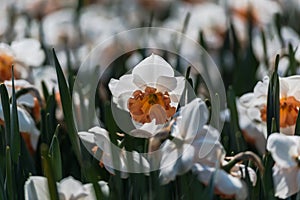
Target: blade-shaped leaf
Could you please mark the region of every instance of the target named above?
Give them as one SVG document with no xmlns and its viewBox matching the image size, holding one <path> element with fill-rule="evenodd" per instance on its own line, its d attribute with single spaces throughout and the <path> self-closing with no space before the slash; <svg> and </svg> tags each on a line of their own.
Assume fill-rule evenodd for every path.
<svg viewBox="0 0 300 200">
<path fill-rule="evenodd" d="M 1 84 L 0 87 L 1 98 L 2 108 L 4 116 L 5 129 L 5 133 L 6 145 L 10 145 L 10 133 L 11 129 L 10 118 L 10 106 L 8 94 L 6 87 L 4 84 Z"/>
<path fill-rule="evenodd" d="M 12 159 L 14 163 L 17 163 L 19 159 L 18 158 L 20 154 L 20 136 L 21 138 L 19 131 L 19 123 L 18 119 L 17 104 L 15 92 L 14 81 L 14 68 L 12 65 L 12 101 L 11 120 L 11 148 L 13 149 L 12 154 Z"/>
<path fill-rule="evenodd" d="M 73 117 L 73 113 L 71 96 L 61 67 L 55 53 L 54 48 L 53 50 L 53 54 L 54 64 L 56 68 L 59 89 L 61 100 L 64 116 L 68 131 L 68 134 L 70 138 L 72 146 L 76 155 L 78 161 L 81 166 L 82 164 L 81 154 L 79 140 L 78 136 Z"/>
<path fill-rule="evenodd" d="M 41 147 L 42 162 L 43 172 L 48 181 L 48 185 L 50 196 L 50 198 L 54 200 L 59 199 L 56 182 L 54 176 L 53 168 L 52 167 L 50 158 L 48 154 L 48 147 L 46 144 L 42 144 Z"/>
<path fill-rule="evenodd" d="M 51 144 L 49 149 L 49 153 L 51 160 L 52 165 L 54 172 L 54 176 L 55 180 L 58 181 L 62 179 L 62 169 L 61 154 L 58 137 L 57 136 L 59 132 L 59 126 L 60 128 L 59 124 L 56 129 L 55 133 L 53 136 Z"/>
<path fill-rule="evenodd" d="M 6 172 L 5 187 L 6 193 L 9 200 L 14 199 L 16 194 L 14 191 L 14 182 L 13 173 L 14 175 L 13 169 L 11 157 L 11 153 L 10 148 L 8 145 L 6 148 Z"/>
</svg>

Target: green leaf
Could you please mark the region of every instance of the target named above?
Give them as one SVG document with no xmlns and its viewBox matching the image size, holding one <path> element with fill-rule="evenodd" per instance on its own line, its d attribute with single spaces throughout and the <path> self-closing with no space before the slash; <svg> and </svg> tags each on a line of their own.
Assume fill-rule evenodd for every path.
<svg viewBox="0 0 300 200">
<path fill-rule="evenodd" d="M 48 154 L 48 146 L 45 144 L 41 144 L 41 148 L 42 164 L 44 176 L 47 178 L 48 182 L 48 186 L 51 200 L 57 200 L 59 199 L 56 182 L 54 176 L 55 178 L 51 162 L 51 159 Z"/>
<path fill-rule="evenodd" d="M 21 138 L 19 131 L 19 123 L 18 118 L 17 105 L 15 93 L 14 80 L 14 68 L 12 65 L 12 101 L 11 120 L 11 148 L 13 149 L 12 154 L 12 159 L 14 163 L 17 163 L 19 159 L 20 151 L 20 140 L 21 142 L 20 136 Z"/>
<path fill-rule="evenodd" d="M 228 106 L 230 110 L 231 115 L 230 119 L 230 123 L 231 131 L 234 135 L 230 138 L 233 140 L 235 140 L 236 141 L 232 141 L 234 145 L 233 149 L 237 152 L 235 153 L 243 151 L 247 149 L 247 146 L 245 141 L 243 137 L 240 129 L 239 124 L 238 114 L 236 106 L 236 98 L 234 90 L 230 87 L 229 88 L 227 92 L 227 98 Z"/>
<path fill-rule="evenodd" d="M 61 154 L 58 137 L 59 129 L 60 125 L 58 125 L 56 129 L 55 133 L 53 136 L 51 144 L 49 150 L 49 154 L 51 159 L 51 163 L 54 171 L 54 177 L 56 181 L 58 181 L 62 179 L 62 169 Z"/>
<path fill-rule="evenodd" d="M 47 87 L 44 81 L 41 82 L 43 94 L 44 99 L 47 100 L 49 95 L 49 92 Z"/>
<path fill-rule="evenodd" d="M 279 55 L 276 56 L 275 66 L 275 70 L 272 75 L 270 80 L 268 88 L 267 107 L 267 132 L 269 136 L 272 132 L 279 132 L 280 128 L 280 117 L 279 112 L 280 106 L 279 108 L 280 103 L 279 96 L 279 78 L 277 73 L 279 60 Z M 273 117 L 275 122 L 272 126 Z"/>
<path fill-rule="evenodd" d="M 7 196 L 9 200 L 16 199 L 15 197 L 16 193 L 14 191 L 14 181 L 13 174 L 14 176 L 13 168 L 12 164 L 11 155 L 10 147 L 8 145 L 6 148 L 6 173 L 5 188 Z"/>
<path fill-rule="evenodd" d="M 58 82 L 61 101 L 63 109 L 64 117 L 67 127 L 69 137 L 74 151 L 78 161 L 81 166 L 82 162 L 81 153 L 79 140 L 73 117 L 73 113 L 71 96 L 61 67 L 55 53 L 54 48 L 53 50 L 53 54 L 54 64 L 56 68 Z"/>
<path fill-rule="evenodd" d="M 274 191 L 273 174 L 272 168 L 275 162 L 274 161 L 270 153 L 267 153 L 264 159 L 265 173 L 263 175 L 263 179 L 264 187 L 265 199 L 272 200 L 272 199 L 276 199 L 274 195 L 275 194 Z"/>
<path fill-rule="evenodd" d="M 300 112 L 298 112 L 298 114 L 296 122 L 294 135 L 300 135 Z"/>
<path fill-rule="evenodd" d="M 4 84 L 1 84 L 0 87 L 1 98 L 2 108 L 4 116 L 5 129 L 5 133 L 6 145 L 10 145 L 10 133 L 11 129 L 10 118 L 10 106 L 8 94 L 6 87 Z"/>
</svg>

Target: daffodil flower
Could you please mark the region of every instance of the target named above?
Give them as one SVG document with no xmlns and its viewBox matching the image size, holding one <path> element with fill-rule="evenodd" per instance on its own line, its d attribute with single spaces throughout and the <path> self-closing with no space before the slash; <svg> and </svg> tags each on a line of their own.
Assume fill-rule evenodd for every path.
<svg viewBox="0 0 300 200">
<path fill-rule="evenodd" d="M 258 82 L 254 89 L 254 91 L 243 95 L 237 101 L 237 105 L 239 116 L 239 122 L 240 126 L 243 131 L 244 135 L 248 141 L 254 143 L 256 147 L 261 153 L 265 153 L 267 130 L 266 126 L 267 94 L 269 81 L 269 77 L 265 77 L 262 82 Z M 294 135 L 296 120 L 298 115 L 298 111 L 300 106 L 300 96 L 299 89 L 297 85 L 300 80 L 300 76 L 291 76 L 289 77 L 279 78 L 280 86 L 280 131 L 285 134 L 290 135 Z"/>
<path fill-rule="evenodd" d="M 19 130 L 28 148 L 31 153 L 35 152 L 37 146 L 38 140 L 40 133 L 38 129 L 36 128 L 36 124 L 40 119 L 41 100 L 38 92 L 35 87 L 28 82 L 24 80 L 14 80 L 15 88 L 16 93 L 21 89 L 30 88 L 35 92 L 31 93 L 29 92 L 25 94 L 20 96 L 17 100 L 17 109 L 19 124 Z M 11 98 L 12 92 L 12 81 L 4 81 L 4 85 L 5 85 L 8 92 L 9 99 Z M 4 125 L 4 117 L 1 100 L 0 101 L 0 123 Z"/>
<path fill-rule="evenodd" d="M 135 135 L 138 131 L 131 133 L 135 136 L 140 137 L 149 137 L 158 129 L 152 127 L 156 125 L 160 128 L 168 121 L 175 113 L 183 90 L 185 85 L 184 77 L 175 77 L 173 68 L 162 58 L 157 55 L 153 54 L 146 58 L 133 68 L 132 73 L 123 75 L 119 80 L 115 79 L 111 79 L 109 83 L 109 88 L 113 96 L 113 101 L 117 106 L 117 107 L 130 113 L 132 119 L 138 129 L 144 130 L 150 132 L 150 134 L 145 134 Z M 149 129 L 144 129 L 149 126 Z"/>
<path fill-rule="evenodd" d="M 271 154 L 275 162 L 273 169 L 273 178 L 275 189 L 275 196 L 280 198 L 285 199 L 294 194 L 300 191 L 300 172 L 299 168 L 300 164 L 300 136 L 289 136 L 279 133 L 274 133 L 269 136 L 267 143 L 267 149 Z"/>
<path fill-rule="evenodd" d="M 38 140 L 40 133 L 38 129 L 37 129 L 35 125 L 35 121 L 33 119 L 27 111 L 21 107 L 17 107 L 18 120 L 19 124 L 19 130 L 27 146 L 30 153 L 34 153 L 37 147 Z M 2 105 L 0 105 L 0 124 L 4 125 L 4 115 L 2 107 Z"/>
<path fill-rule="evenodd" d="M 64 8 L 45 16 L 42 21 L 43 27 L 44 39 L 47 45 L 50 46 L 54 46 L 60 49 L 63 49 L 65 45 L 72 48 L 77 47 L 80 43 L 80 39 L 79 34 L 77 28 L 74 23 L 75 11 L 71 8 Z"/>
<path fill-rule="evenodd" d="M 57 184 L 57 188 L 59 195 L 59 199 L 64 200 L 96 200 L 94 189 L 91 183 L 85 184 L 84 185 L 80 182 L 76 180 L 72 177 L 67 177 L 62 180 Z M 25 200 L 39 200 L 41 199 L 46 200 L 50 200 L 50 195 L 48 187 L 47 178 L 39 176 L 31 176 L 26 182 L 24 187 L 25 193 Z M 98 183 L 104 196 L 109 197 L 109 188 L 107 183 L 103 181 L 99 181 Z"/>
<path fill-rule="evenodd" d="M 27 77 L 28 73 L 25 67 L 30 67 L 28 66 L 35 67 L 41 65 L 45 58 L 45 52 L 41 49 L 41 45 L 38 40 L 32 39 L 24 39 L 17 41 L 13 41 L 11 45 L 4 43 L 0 43 L 0 82 L 3 82 L 5 80 L 10 80 L 12 75 L 11 74 L 11 66 L 15 64 L 15 78 L 23 78 Z"/>
<path fill-rule="evenodd" d="M 185 34 L 189 37 L 196 41 L 198 40 L 199 35 L 199 31 L 203 32 L 205 39 L 208 44 L 209 48 L 220 48 L 223 43 L 225 37 L 225 33 L 227 29 L 226 15 L 225 10 L 221 5 L 211 2 L 206 1 L 199 4 L 191 5 L 178 2 L 177 9 L 176 13 L 174 11 L 175 16 L 171 16 L 171 18 L 167 19 L 163 26 L 167 28 L 171 28 L 177 30 L 181 30 L 184 23 L 185 17 L 190 12 L 190 17 L 186 32 Z M 194 55 L 192 49 L 184 48 L 182 52 L 188 52 L 189 56 Z M 159 41 L 164 42 L 168 45 L 172 44 L 172 41 L 169 42 L 170 38 L 163 38 L 168 40 L 166 41 Z"/>
<path fill-rule="evenodd" d="M 236 31 L 238 37 L 241 42 L 246 42 L 248 39 L 248 34 L 247 29 L 250 16 L 251 17 L 252 23 L 255 27 L 253 28 L 264 29 L 272 24 L 274 15 L 277 13 L 282 13 L 281 8 L 278 2 L 266 0 L 230 0 L 226 2 L 226 5 L 229 9 L 231 15 L 232 21 Z M 251 16 L 247 15 L 251 10 Z"/>
<path fill-rule="evenodd" d="M 108 172 L 115 175 L 115 169 L 119 170 L 121 178 L 128 178 L 128 172 L 134 169 L 142 168 L 147 169 L 144 171 L 149 171 L 149 164 L 147 160 L 141 155 L 135 151 L 131 152 L 132 157 L 128 156 L 124 149 L 120 149 L 112 144 L 109 137 L 109 133 L 104 129 L 99 127 L 95 127 L 88 130 L 88 132 L 79 132 L 79 135 L 88 150 L 93 153 L 96 158 L 100 161 L 100 166 L 104 166 Z"/>
<path fill-rule="evenodd" d="M 176 118 L 176 121 L 172 128 L 171 135 L 174 139 L 170 140 L 166 140 L 161 146 L 161 150 L 162 154 L 160 164 L 160 179 L 163 185 L 175 179 L 177 175 L 183 174 L 190 170 L 195 163 L 204 163 L 210 166 L 214 166 L 218 159 L 215 159 L 223 152 L 223 148 L 218 140 L 220 135 L 218 131 L 212 127 L 206 125 L 208 118 L 208 110 L 204 102 L 201 99 L 197 98 L 179 110 L 179 117 Z"/>
</svg>

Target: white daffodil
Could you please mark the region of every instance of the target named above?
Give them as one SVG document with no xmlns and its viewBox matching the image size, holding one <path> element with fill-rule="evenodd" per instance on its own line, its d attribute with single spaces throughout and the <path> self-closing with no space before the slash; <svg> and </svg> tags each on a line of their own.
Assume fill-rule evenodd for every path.
<svg viewBox="0 0 300 200">
<path fill-rule="evenodd" d="M 63 49 L 66 45 L 73 48 L 78 46 L 80 43 L 80 36 L 79 31 L 75 25 L 75 13 L 74 9 L 69 8 L 65 8 L 52 13 L 44 17 L 42 22 L 43 26 L 44 40 L 48 46 Z"/>
<path fill-rule="evenodd" d="M 227 1 L 223 1 L 229 9 L 231 14 L 232 22 L 236 30 L 237 35 L 240 41 L 245 42 L 248 38 L 247 30 L 248 24 L 248 13 L 251 9 L 252 22 L 255 28 L 256 27 L 265 29 L 269 25 L 273 23 L 273 18 L 276 13 L 281 13 L 281 8 L 278 2 L 269 0 L 231 0 Z"/>
<path fill-rule="evenodd" d="M 247 187 L 246 183 L 239 178 L 235 177 L 221 169 L 216 168 L 198 163 L 193 166 L 192 170 L 194 174 L 196 174 L 199 181 L 208 186 L 213 175 L 215 172 L 214 187 L 215 193 L 221 196 L 221 197 L 240 200 L 246 199 L 248 195 Z"/>
<path fill-rule="evenodd" d="M 59 198 L 62 200 L 96 200 L 94 189 L 91 183 L 85 184 L 84 185 L 80 182 L 76 180 L 72 177 L 67 177 L 60 181 L 57 185 L 57 189 L 59 194 Z M 26 182 L 24 187 L 25 193 L 25 200 L 50 200 L 50 195 L 48 187 L 47 178 L 39 176 L 31 176 Z M 100 188 L 102 192 L 105 196 L 109 196 L 109 189 L 108 184 L 104 181 L 99 181 Z"/>
<path fill-rule="evenodd" d="M 252 42 L 253 51 L 256 57 L 260 63 L 257 75 L 261 78 L 268 74 L 270 70 L 270 66 L 275 66 L 275 59 L 277 54 L 281 55 L 281 59 L 279 60 L 278 71 L 278 75 L 283 76 L 286 72 L 290 63 L 288 57 L 284 57 L 285 53 L 287 55 L 289 50 L 288 47 L 290 43 L 295 50 L 300 41 L 299 35 L 292 29 L 288 27 L 281 27 L 281 34 L 282 42 L 275 29 L 275 27 L 271 27 L 270 30 L 265 30 L 266 46 L 266 54 L 265 56 L 262 38 L 260 32 L 254 34 Z M 269 66 L 266 66 L 265 59 L 267 59 Z"/>
<path fill-rule="evenodd" d="M 14 80 L 15 88 L 15 93 L 22 89 L 29 89 L 32 91 L 20 96 L 17 100 L 17 108 L 19 124 L 19 129 L 24 140 L 30 152 L 33 153 L 36 149 L 40 133 L 38 129 L 36 128 L 35 123 L 39 121 L 40 119 L 41 100 L 37 90 L 36 91 L 35 87 L 28 82 L 24 80 Z M 8 92 L 8 97 L 11 98 L 12 94 L 12 81 L 5 81 L 4 84 Z M 0 120 L 2 125 L 4 122 L 4 116 L 2 108 L 1 99 L 0 102 Z"/>
<path fill-rule="evenodd" d="M 153 127 L 151 124 L 156 125 L 162 125 L 169 121 L 170 118 L 175 114 L 177 106 L 179 103 L 180 98 L 185 85 L 184 77 L 175 77 L 173 68 L 162 58 L 157 55 L 153 54 L 146 58 L 133 68 L 132 73 L 121 76 L 119 80 L 115 79 L 111 79 L 109 83 L 109 88 L 112 94 L 114 103 L 122 110 L 129 112 L 137 128 L 143 130 L 148 126 Z M 138 137 L 149 137 L 156 131 L 149 131 L 150 130 L 157 130 L 154 128 L 146 129 L 150 134 L 144 134 L 136 135 Z M 136 130 L 133 134 L 135 137 Z"/>
<path fill-rule="evenodd" d="M 269 136 L 267 143 L 267 150 L 270 151 L 273 158 L 275 162 L 273 169 L 273 178 L 275 189 L 275 196 L 280 198 L 285 199 L 294 194 L 300 191 L 300 175 L 299 171 L 300 145 L 300 136 L 289 136 L 282 134 L 278 133 L 274 133 Z"/>
<path fill-rule="evenodd" d="M 91 43 L 97 43 L 95 44 L 102 42 L 113 35 L 126 29 L 124 25 L 125 23 L 122 19 L 111 15 L 104 6 L 99 5 L 95 6 L 96 5 L 92 5 L 90 6 L 84 7 L 80 16 L 80 25 L 82 33 L 86 42 Z"/>
<path fill-rule="evenodd" d="M 262 81 L 258 82 L 254 89 L 254 91 L 243 95 L 237 101 L 237 107 L 239 115 L 239 122 L 240 126 L 243 131 L 245 138 L 250 142 L 254 143 L 256 147 L 261 153 L 265 152 L 266 139 L 267 133 L 266 123 L 267 115 L 266 117 L 267 105 L 267 94 L 269 81 L 269 77 L 265 77 Z M 279 78 L 280 88 L 280 131 L 285 134 L 289 135 L 293 135 L 295 130 L 295 125 L 300 105 L 300 91 L 297 85 L 300 80 L 300 76 L 289 76 L 291 77 Z"/>
<path fill-rule="evenodd" d="M 18 120 L 19 124 L 19 130 L 27 146 L 30 153 L 34 153 L 37 147 L 38 140 L 40 133 L 38 129 L 37 129 L 35 125 L 35 121 L 33 119 L 27 111 L 21 107 L 17 107 Z M 0 124 L 4 124 L 4 115 L 1 103 L 0 105 Z"/>
<path fill-rule="evenodd" d="M 100 165 L 105 167 L 111 174 L 115 174 L 115 169 L 119 170 L 122 178 L 128 178 L 128 172 L 133 171 L 131 170 L 142 168 L 147 168 L 143 171 L 149 171 L 149 163 L 145 158 L 135 151 L 132 152 L 127 152 L 123 149 L 121 149 L 111 143 L 108 132 L 104 129 L 99 127 L 95 127 L 88 130 L 88 132 L 79 132 L 79 135 L 88 150 L 93 152 L 94 156 L 100 161 Z M 131 153 L 131 156 L 127 155 L 127 153 Z"/>
<path fill-rule="evenodd" d="M 181 108 L 179 114 L 180 114 L 172 128 L 171 136 L 175 138 L 171 140 L 167 140 L 160 146 L 162 154 L 160 164 L 160 179 L 163 185 L 175 179 L 177 175 L 185 174 L 196 162 L 203 163 L 214 166 L 218 159 L 217 159 L 223 151 L 223 147 L 218 140 L 220 135 L 218 131 L 212 127 L 206 125 L 208 118 L 208 110 L 205 104 L 201 99 L 197 98 L 185 106 Z"/>
<path fill-rule="evenodd" d="M 171 28 L 176 30 L 181 31 L 184 24 L 185 16 L 190 12 L 190 17 L 185 34 L 193 40 L 198 41 L 199 39 L 199 32 L 202 31 L 204 35 L 205 39 L 208 44 L 209 48 L 216 48 L 220 47 L 223 43 L 224 36 L 227 29 L 226 16 L 225 11 L 223 7 L 217 4 L 210 2 L 202 2 L 204 3 L 194 5 L 182 4 L 178 4 L 178 11 L 175 11 L 176 15 L 171 18 L 165 22 L 163 26 L 167 28 Z M 183 50 L 188 52 L 188 48 Z M 170 44 L 173 41 L 169 41 Z"/>
<path fill-rule="evenodd" d="M 32 39 L 24 39 L 17 41 L 13 41 L 11 45 L 4 43 L 0 43 L 0 82 L 11 79 L 11 66 L 15 64 L 15 78 L 27 77 L 28 75 L 27 70 L 23 67 L 36 67 L 42 64 L 45 58 L 45 52 L 41 49 L 41 45 L 38 40 Z"/>
</svg>

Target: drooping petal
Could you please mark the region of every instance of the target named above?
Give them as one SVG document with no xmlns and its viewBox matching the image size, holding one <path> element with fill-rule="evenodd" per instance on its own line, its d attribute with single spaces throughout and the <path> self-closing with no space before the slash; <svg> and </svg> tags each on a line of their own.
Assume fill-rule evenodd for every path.
<svg viewBox="0 0 300 200">
<path fill-rule="evenodd" d="M 279 166 L 275 164 L 273 168 L 273 178 L 275 190 L 275 196 L 281 198 L 281 199 L 285 199 L 298 192 L 299 192 L 300 188 L 300 176 L 299 169 L 298 167 L 294 167 L 287 169 L 283 169 L 279 167 Z"/>
<path fill-rule="evenodd" d="M 174 72 L 172 67 L 161 57 L 157 55 L 153 54 L 152 55 L 146 58 L 142 61 L 136 66 L 134 68 L 132 72 L 133 75 L 137 75 L 142 78 L 142 80 L 147 84 L 151 84 L 148 86 L 155 86 L 152 84 L 155 84 L 160 76 L 174 77 Z"/>
<path fill-rule="evenodd" d="M 208 119 L 208 110 L 205 104 L 200 98 L 197 98 L 180 109 L 180 117 L 178 117 L 176 126 L 177 125 L 179 127 L 178 132 L 172 133 L 175 137 L 182 138 L 185 140 L 189 140 L 193 139 L 196 135 L 201 130 Z"/>
<path fill-rule="evenodd" d="M 168 140 L 167 140 L 162 144 L 161 149 L 162 153 L 163 151 L 162 157 L 160 163 L 160 172 L 159 177 L 160 181 L 162 184 L 166 184 L 173 180 L 175 180 L 177 173 L 176 169 L 174 169 L 174 167 L 180 154 L 180 151 L 172 141 Z"/>
<path fill-rule="evenodd" d="M 208 185 L 212 176 L 214 172 L 216 172 L 215 183 L 215 191 L 216 193 L 226 197 L 238 199 L 243 200 L 241 199 L 246 199 L 248 194 L 246 184 L 241 180 L 228 174 L 223 170 L 218 169 L 211 167 L 210 167 L 196 163 L 192 169 L 193 173 L 196 174 L 199 181 L 206 185 Z"/>
<path fill-rule="evenodd" d="M 278 133 L 274 133 L 269 136 L 267 143 L 267 150 L 271 152 L 273 158 L 277 165 L 283 168 L 288 168 L 297 166 L 297 164 L 295 160 L 299 155 L 299 151 L 300 137 L 298 136 L 288 136 Z"/>
</svg>

